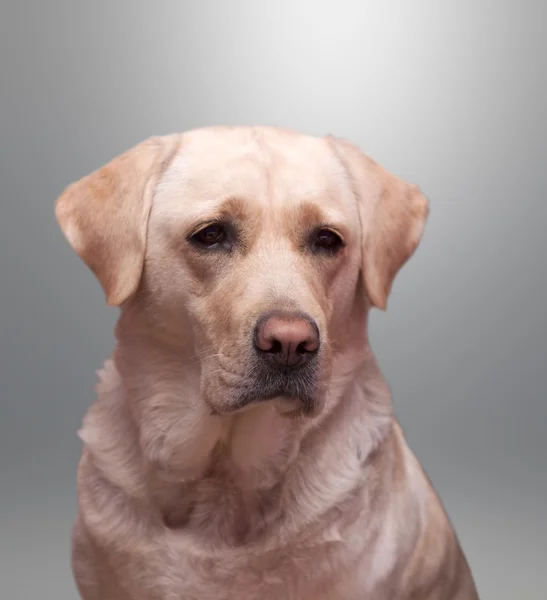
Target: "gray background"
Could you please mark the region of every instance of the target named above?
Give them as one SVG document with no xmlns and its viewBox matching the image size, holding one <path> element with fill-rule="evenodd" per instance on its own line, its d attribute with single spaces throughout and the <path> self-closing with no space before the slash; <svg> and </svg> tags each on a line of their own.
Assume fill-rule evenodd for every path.
<svg viewBox="0 0 547 600">
<path fill-rule="evenodd" d="M 330 132 L 353 140 L 393 172 L 421 185 L 432 201 L 432 212 L 422 247 L 397 279 L 388 312 L 372 316 L 372 342 L 394 391 L 395 404 L 411 444 L 441 494 L 465 548 L 483 599 L 546 599 L 547 418 L 547 197 L 547 3 L 540 1 L 320 1 L 80 2 L 56 0 L 35 3 L 14 1 L 0 5 L 0 303 L 1 354 L 0 359 L 0 599 L 5 600 L 63 600 L 77 597 L 69 568 L 69 532 L 75 512 L 75 470 L 81 447 L 75 433 L 92 396 L 96 370 L 111 351 L 116 311 L 105 308 L 98 284 L 66 244 L 54 220 L 53 203 L 62 188 L 147 136 L 212 124 L 275 124 L 319 134 Z"/>
</svg>

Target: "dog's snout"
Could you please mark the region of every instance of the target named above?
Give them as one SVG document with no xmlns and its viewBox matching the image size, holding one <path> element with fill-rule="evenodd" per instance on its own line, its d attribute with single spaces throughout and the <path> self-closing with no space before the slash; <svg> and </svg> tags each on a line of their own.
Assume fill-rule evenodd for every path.
<svg viewBox="0 0 547 600">
<path fill-rule="evenodd" d="M 254 343 L 257 350 L 264 359 L 286 367 L 295 367 L 303 365 L 316 355 L 319 349 L 320 342 L 318 328 L 314 321 L 307 315 L 299 313 L 275 312 L 263 316 L 259 321 L 255 329 Z"/>
</svg>

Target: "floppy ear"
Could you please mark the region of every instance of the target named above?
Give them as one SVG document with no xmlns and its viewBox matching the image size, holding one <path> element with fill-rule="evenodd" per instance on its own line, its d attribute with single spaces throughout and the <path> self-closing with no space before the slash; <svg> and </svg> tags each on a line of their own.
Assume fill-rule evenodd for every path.
<svg viewBox="0 0 547 600">
<path fill-rule="evenodd" d="M 362 253 L 364 282 L 367 294 L 373 305 L 383 310 L 387 309 L 387 300 L 395 277 L 400 269 L 412 255 L 418 246 L 422 237 L 429 212 L 429 202 L 417 186 L 407 183 L 391 174 L 364 154 L 355 146 L 345 141 L 329 136 L 329 140 L 350 178 L 359 207 L 363 239 Z"/>
<path fill-rule="evenodd" d="M 101 168 L 67 187 L 56 203 L 55 212 L 57 220 L 64 234 L 73 248 L 98 279 L 105 293 L 107 302 L 111 306 L 120 306 L 135 292 L 139 284 L 144 262 L 148 219 L 156 184 L 179 146 L 180 135 L 150 138 L 119 156 Z"/>
</svg>

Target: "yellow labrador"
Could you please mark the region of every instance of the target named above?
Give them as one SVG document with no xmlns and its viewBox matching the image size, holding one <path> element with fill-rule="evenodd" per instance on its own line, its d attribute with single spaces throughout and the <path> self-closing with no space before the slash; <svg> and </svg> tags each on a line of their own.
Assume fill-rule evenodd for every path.
<svg viewBox="0 0 547 600">
<path fill-rule="evenodd" d="M 147 140 L 66 189 L 56 203 L 56 216 L 70 244 L 100 281 L 109 305 L 121 307 L 115 352 L 101 372 L 97 400 L 87 413 L 80 434 L 84 447 L 79 469 L 79 513 L 73 536 L 73 568 L 80 594 L 86 600 L 468 600 L 478 598 L 470 571 L 443 507 L 407 444 L 392 412 L 390 394 L 366 339 L 369 308 L 385 309 L 393 278 L 421 241 L 429 204 L 418 188 L 395 178 L 349 143 L 331 137 L 319 138 L 270 127 L 208 128 Z"/>
</svg>

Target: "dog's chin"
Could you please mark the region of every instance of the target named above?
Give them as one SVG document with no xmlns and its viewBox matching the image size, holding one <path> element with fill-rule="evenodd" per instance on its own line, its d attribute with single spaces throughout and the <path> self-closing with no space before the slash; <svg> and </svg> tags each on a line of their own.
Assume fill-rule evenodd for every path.
<svg viewBox="0 0 547 600">
<path fill-rule="evenodd" d="M 280 393 L 271 396 L 265 397 L 258 396 L 253 398 L 246 396 L 218 405 L 209 403 L 211 410 L 211 414 L 217 416 L 226 416 L 244 413 L 252 410 L 269 403 L 278 414 L 289 418 L 306 417 L 312 417 L 317 413 L 319 404 L 314 398 L 300 398 Z"/>
<path fill-rule="evenodd" d="M 306 415 L 309 416 L 313 411 L 309 403 L 305 405 L 300 399 L 286 396 L 279 396 L 271 400 L 272 405 L 278 414 L 289 417 L 302 416 Z"/>
</svg>

